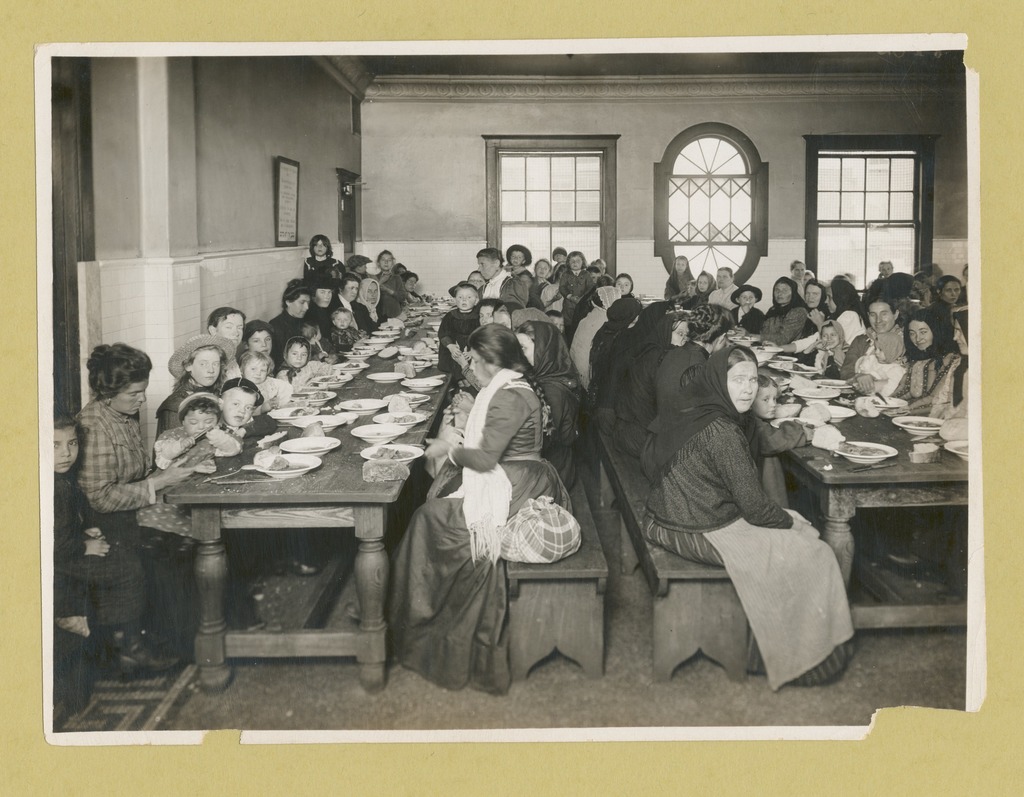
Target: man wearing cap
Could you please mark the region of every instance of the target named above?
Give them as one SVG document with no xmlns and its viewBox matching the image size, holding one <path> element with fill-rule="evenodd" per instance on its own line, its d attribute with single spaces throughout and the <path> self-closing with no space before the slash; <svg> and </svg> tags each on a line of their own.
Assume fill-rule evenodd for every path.
<svg viewBox="0 0 1024 797">
<path fill-rule="evenodd" d="M 257 385 L 243 376 L 225 381 L 220 392 L 222 425 L 226 431 L 238 438 L 257 436 L 258 437 L 273 433 L 277 428 L 277 421 L 267 414 L 253 415 L 254 410 L 262 404 L 264 399 Z"/>
<path fill-rule="evenodd" d="M 734 323 L 751 334 L 760 334 L 764 319 L 764 313 L 754 306 L 762 297 L 762 291 L 754 285 L 742 285 L 735 289 L 730 297 L 732 302 L 737 306 L 731 311 Z"/>
<path fill-rule="evenodd" d="M 711 292 L 708 298 L 708 304 L 716 304 L 723 307 L 728 310 L 733 310 L 736 306 L 732 299 L 732 295 L 735 289 L 734 284 L 734 277 L 733 270 L 729 267 L 722 267 L 717 270 L 716 278 L 717 282 L 717 289 Z"/>
<path fill-rule="evenodd" d="M 477 261 L 480 272 L 486 281 L 481 298 L 486 299 L 500 299 L 510 310 L 525 309 L 529 302 L 528 289 L 520 281 L 507 274 L 502 267 L 502 255 L 499 249 L 488 247 L 477 252 Z"/>
</svg>

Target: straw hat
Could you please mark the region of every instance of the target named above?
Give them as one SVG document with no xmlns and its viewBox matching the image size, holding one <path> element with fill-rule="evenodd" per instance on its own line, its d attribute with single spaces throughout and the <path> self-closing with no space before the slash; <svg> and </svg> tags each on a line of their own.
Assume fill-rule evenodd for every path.
<svg viewBox="0 0 1024 797">
<path fill-rule="evenodd" d="M 229 367 L 234 361 L 235 344 L 227 338 L 205 334 L 192 337 L 179 347 L 171 356 L 168 362 L 168 369 L 173 377 L 177 379 L 184 373 L 186 361 L 200 348 L 208 346 L 216 346 L 224 352 Z"/>
</svg>

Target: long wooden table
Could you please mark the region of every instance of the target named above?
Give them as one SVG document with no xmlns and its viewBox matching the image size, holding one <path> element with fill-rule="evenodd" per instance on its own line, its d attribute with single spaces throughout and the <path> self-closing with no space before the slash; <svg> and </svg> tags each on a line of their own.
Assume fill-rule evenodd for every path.
<svg viewBox="0 0 1024 797">
<path fill-rule="evenodd" d="M 851 522 L 858 508 L 967 505 L 968 499 L 968 464 L 944 449 L 936 463 L 916 464 L 910 461 L 909 454 L 917 440 L 893 424 L 890 418 L 883 415 L 877 418 L 851 417 L 835 425 L 849 441 L 882 443 L 898 450 L 898 456 L 885 461 L 894 465 L 883 469 L 855 470 L 863 466 L 809 445 L 782 454 L 782 462 L 799 486 L 810 491 L 824 518 L 822 537 L 835 551 L 844 579 L 848 585 L 856 562 Z M 966 624 L 966 607 L 963 602 L 936 603 L 852 605 L 854 623 L 859 628 L 942 626 Z M 858 577 L 870 591 L 873 577 L 869 568 L 857 569 Z"/>
<path fill-rule="evenodd" d="M 266 479 L 256 484 L 222 485 L 206 482 L 207 476 L 201 474 L 168 491 L 163 500 L 191 508 L 192 535 L 198 542 L 195 569 L 200 601 L 200 625 L 195 645 L 201 687 L 212 691 L 226 688 L 232 674 L 225 660 L 232 657 L 355 656 L 360 666 L 360 682 L 369 692 L 383 688 L 385 680 L 385 633 L 384 602 L 388 587 L 389 564 L 383 541 L 390 510 L 398 500 L 407 481 L 367 483 L 362 478 L 363 459 L 358 452 L 371 445 L 349 433 L 352 428 L 374 422 L 371 415 L 358 418 L 354 423 L 325 432 L 341 440 L 341 446 L 320 456 L 324 462 L 319 468 L 294 479 L 279 480 L 242 470 L 238 478 Z M 360 609 L 359 631 L 304 629 L 292 633 L 227 631 L 223 606 L 227 561 L 221 531 L 225 528 L 349 528 L 353 514 L 355 537 L 360 541 L 353 568 Z M 406 390 L 400 383 L 382 384 L 367 379 L 365 374 L 393 370 L 398 359 L 381 360 L 372 356 L 370 367 L 338 390 L 334 402 L 363 398 L 382 398 Z M 438 421 L 440 406 L 448 382 L 429 394 L 431 400 L 413 409 L 430 417 L 392 442 L 420 445 Z M 218 462 L 218 475 L 252 462 L 256 441 L 248 441 L 239 456 Z M 429 368 L 417 376 L 439 375 L 435 368 Z M 293 430 L 289 437 L 298 437 L 301 430 L 281 425 Z"/>
</svg>

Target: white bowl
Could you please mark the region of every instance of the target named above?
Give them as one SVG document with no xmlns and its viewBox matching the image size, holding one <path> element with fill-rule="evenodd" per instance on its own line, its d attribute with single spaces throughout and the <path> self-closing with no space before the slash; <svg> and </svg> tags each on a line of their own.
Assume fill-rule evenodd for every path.
<svg viewBox="0 0 1024 797">
<path fill-rule="evenodd" d="M 411 407 L 414 407 L 430 401 L 430 397 L 422 393 L 410 392 L 402 392 L 394 395 L 399 396 L 407 400 Z"/>
<path fill-rule="evenodd" d="M 968 454 L 969 454 L 968 441 L 962 440 L 948 442 L 943 446 L 946 450 L 952 453 L 965 462 L 969 461 Z"/>
<path fill-rule="evenodd" d="M 876 443 L 860 441 L 845 441 L 834 452 L 853 462 L 863 464 L 872 464 L 897 455 L 898 451 L 894 447 Z M 856 452 L 848 450 L 849 445 L 859 447 Z"/>
<path fill-rule="evenodd" d="M 402 381 L 403 386 L 417 392 L 429 392 L 444 384 L 444 377 L 422 377 L 420 378 L 407 378 Z"/>
<path fill-rule="evenodd" d="M 264 469 L 254 465 L 253 469 L 277 479 L 289 479 L 298 477 L 320 466 L 323 461 L 318 457 L 307 454 L 297 454 L 288 453 L 280 455 L 289 462 L 290 466 L 288 470 L 277 471 Z"/>
<path fill-rule="evenodd" d="M 344 425 L 353 421 L 359 416 L 352 412 L 341 412 L 339 413 L 331 413 L 291 419 L 286 422 L 297 428 L 304 429 L 314 423 L 318 422 L 322 423 L 325 430 Z"/>
<path fill-rule="evenodd" d="M 820 378 L 814 380 L 815 385 L 819 387 L 838 389 L 842 391 L 849 391 L 853 390 L 853 386 L 841 379 L 836 379 Z"/>
<path fill-rule="evenodd" d="M 366 398 L 341 402 L 337 405 L 340 409 L 362 416 L 373 414 L 379 412 L 387 407 L 388 402 L 384 400 L 372 398 Z"/>
<path fill-rule="evenodd" d="M 810 387 L 812 388 L 794 389 L 793 394 L 801 398 L 807 399 L 824 400 L 840 397 L 840 393 L 839 389 L 819 387 Z"/>
<path fill-rule="evenodd" d="M 365 369 L 370 367 L 369 363 L 362 359 L 356 359 L 333 366 L 338 374 L 354 375 Z"/>
<path fill-rule="evenodd" d="M 892 423 L 907 432 L 915 439 L 921 439 L 932 436 L 938 433 L 943 424 L 943 420 L 924 416 L 907 415 L 892 418 Z"/>
<path fill-rule="evenodd" d="M 827 407 L 830 413 L 832 422 L 837 423 L 845 419 L 853 416 L 857 414 L 854 409 L 836 405 L 827 404 Z"/>
<path fill-rule="evenodd" d="M 403 380 L 407 378 L 405 374 L 397 372 L 380 372 L 366 374 L 367 378 L 373 381 L 381 383 L 395 383 Z"/>
<path fill-rule="evenodd" d="M 386 330 L 382 330 L 378 330 L 372 333 L 372 337 L 383 340 L 386 339 L 396 339 L 400 334 L 390 329 Z"/>
<path fill-rule="evenodd" d="M 389 412 L 374 416 L 373 421 L 378 424 L 382 424 L 389 425 L 394 424 L 405 428 L 409 428 L 425 421 L 429 417 L 427 413 L 414 412 L 406 413 L 391 413 Z M 397 418 L 413 417 L 413 420 L 396 420 Z"/>
<path fill-rule="evenodd" d="M 322 437 L 301 437 L 281 442 L 280 447 L 283 452 L 303 454 L 316 454 L 325 453 L 334 449 L 341 445 L 341 440 L 337 438 L 328 436 Z"/>
<path fill-rule="evenodd" d="M 320 407 L 337 397 L 337 393 L 333 391 L 329 391 L 317 388 L 313 390 L 300 390 L 293 393 L 293 399 L 304 401 L 311 407 Z"/>
<path fill-rule="evenodd" d="M 335 373 L 330 376 L 318 377 L 310 381 L 309 386 L 316 390 L 325 390 L 330 391 L 341 387 L 354 378 L 355 369 L 348 372 L 339 372 Z"/>
<path fill-rule="evenodd" d="M 399 462 L 404 463 L 410 462 L 424 454 L 423 449 L 415 446 L 396 444 L 389 444 L 370 447 L 361 451 L 360 454 L 364 459 L 371 460 L 378 460 L 377 454 L 382 450 L 387 450 L 399 454 L 400 456 L 386 459 L 381 461 Z"/>
<path fill-rule="evenodd" d="M 356 427 L 350 430 L 351 435 L 371 443 L 381 444 L 389 442 L 407 432 L 407 427 L 396 424 L 379 424 L 375 423 Z"/>
<path fill-rule="evenodd" d="M 272 410 L 268 414 L 276 420 L 289 422 L 301 418 L 313 417 L 319 414 L 319 410 L 312 408 L 292 406 L 289 406 Z"/>
</svg>

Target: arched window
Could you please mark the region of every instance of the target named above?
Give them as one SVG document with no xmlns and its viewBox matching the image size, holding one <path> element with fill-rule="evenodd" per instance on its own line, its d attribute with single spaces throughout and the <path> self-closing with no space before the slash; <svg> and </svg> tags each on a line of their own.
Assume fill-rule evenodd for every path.
<svg viewBox="0 0 1024 797">
<path fill-rule="evenodd" d="M 723 265 L 734 269 L 736 283 L 742 283 L 753 273 L 760 258 L 767 253 L 768 185 L 768 164 L 762 161 L 753 143 L 737 129 L 718 123 L 704 123 L 689 128 L 678 135 L 668 146 L 661 162 L 655 164 L 655 251 L 669 271 L 676 256 L 687 256 L 692 274 L 708 271 L 713 274 Z"/>
</svg>

